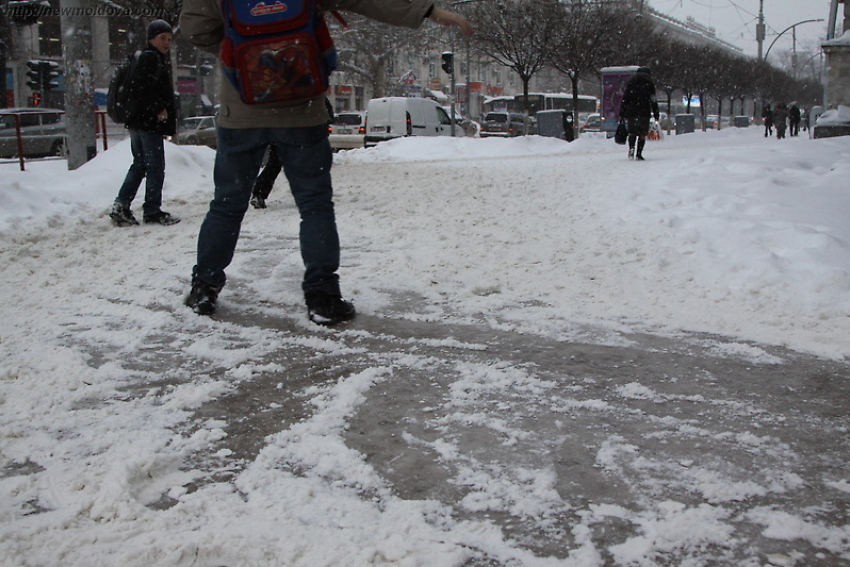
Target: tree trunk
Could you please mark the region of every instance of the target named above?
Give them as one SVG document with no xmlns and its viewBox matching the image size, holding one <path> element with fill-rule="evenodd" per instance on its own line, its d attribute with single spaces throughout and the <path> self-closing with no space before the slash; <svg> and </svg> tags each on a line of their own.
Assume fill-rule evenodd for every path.
<svg viewBox="0 0 850 567">
<path fill-rule="evenodd" d="M 573 139 L 577 138 L 580 134 L 578 115 L 578 86 L 579 78 L 577 74 L 571 73 L 567 75 L 570 77 L 573 96 L 573 108 L 572 112 L 573 116 Z"/>
<path fill-rule="evenodd" d="M 529 88 L 530 76 L 526 76 L 520 75 L 521 79 L 523 83 L 524 111 L 524 116 L 523 135 L 526 136 L 528 135 L 529 116 Z"/>
</svg>

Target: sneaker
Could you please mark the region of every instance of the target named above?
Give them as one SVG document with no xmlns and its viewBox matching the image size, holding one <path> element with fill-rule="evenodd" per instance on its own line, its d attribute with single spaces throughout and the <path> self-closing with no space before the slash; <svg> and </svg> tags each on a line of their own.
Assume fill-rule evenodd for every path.
<svg viewBox="0 0 850 567">
<path fill-rule="evenodd" d="M 634 159 L 635 155 L 635 149 L 633 148 L 629 148 L 628 155 L 629 160 Z"/>
<path fill-rule="evenodd" d="M 151 215 L 145 214 L 143 218 L 145 224 L 159 224 L 164 226 L 168 226 L 176 224 L 180 222 L 180 218 L 163 211 L 160 211 Z"/>
<path fill-rule="evenodd" d="M 215 287 L 198 280 L 193 282 L 191 291 L 183 303 L 192 309 L 196 314 L 203 315 L 211 315 L 215 312 L 217 299 L 218 295 L 222 287 Z"/>
<path fill-rule="evenodd" d="M 129 207 L 124 207 L 119 203 L 115 203 L 113 206 L 109 215 L 115 225 L 119 227 L 138 226 L 139 224 L 135 218 Z"/>
<path fill-rule="evenodd" d="M 311 321 L 319 325 L 330 326 L 341 322 L 350 320 L 355 318 L 356 312 L 352 303 L 345 301 L 338 295 L 333 295 L 322 291 L 314 290 L 305 292 L 305 298 L 308 309 L 308 316 Z"/>
<path fill-rule="evenodd" d="M 267 208 L 266 206 L 265 199 L 259 196 L 252 196 L 250 203 L 254 208 L 259 209 L 263 209 Z"/>
</svg>

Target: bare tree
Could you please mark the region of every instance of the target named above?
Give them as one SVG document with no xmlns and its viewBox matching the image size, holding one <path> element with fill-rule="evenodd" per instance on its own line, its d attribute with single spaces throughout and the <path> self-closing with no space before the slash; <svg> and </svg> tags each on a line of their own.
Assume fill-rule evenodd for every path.
<svg viewBox="0 0 850 567">
<path fill-rule="evenodd" d="M 654 82 L 657 88 L 666 94 L 666 112 L 668 116 L 666 127 L 669 132 L 673 125 L 672 114 L 672 100 L 674 91 L 681 90 L 681 75 L 680 70 L 681 64 L 679 54 L 681 50 L 681 43 L 664 36 L 658 36 L 654 41 L 656 48 L 652 62 L 652 72 Z"/>
<path fill-rule="evenodd" d="M 640 37 L 644 32 L 650 33 L 633 14 L 609 3 L 590 0 L 570 0 L 561 2 L 562 9 L 558 15 L 556 41 L 550 57 L 551 65 L 567 75 L 572 84 L 574 124 L 578 124 L 577 114 L 579 90 L 578 85 L 581 77 L 591 74 L 596 74 L 599 68 L 603 67 L 616 58 L 627 56 L 617 47 L 624 44 L 623 38 L 627 37 L 626 45 L 630 45 L 633 38 Z"/>
<path fill-rule="evenodd" d="M 497 4 L 493 2 L 482 2 L 474 3 L 469 6 L 471 21 L 476 22 L 476 47 L 483 54 L 517 73 L 523 85 L 526 133 L 528 128 L 529 84 L 531 78 L 547 64 L 551 53 L 557 42 L 561 10 L 560 3 L 556 0 L 503 0 Z"/>
<path fill-rule="evenodd" d="M 377 98 L 390 94 L 392 87 L 387 71 L 390 61 L 397 56 L 399 52 L 409 50 L 424 50 L 429 43 L 431 30 L 413 30 L 384 24 L 362 16 L 346 13 L 345 17 L 349 27 L 333 26 L 333 32 L 335 43 L 339 56 L 338 71 L 351 73 L 360 77 L 371 86 L 373 96 Z"/>
</svg>

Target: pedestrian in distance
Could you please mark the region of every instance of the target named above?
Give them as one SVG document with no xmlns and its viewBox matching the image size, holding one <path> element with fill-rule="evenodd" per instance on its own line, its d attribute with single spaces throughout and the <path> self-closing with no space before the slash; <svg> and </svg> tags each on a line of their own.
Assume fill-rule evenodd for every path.
<svg viewBox="0 0 850 567">
<path fill-rule="evenodd" d="M 802 116 L 801 111 L 799 107 L 796 102 L 792 102 L 792 103 L 789 109 L 788 119 L 789 123 L 789 136 L 798 136 L 799 134 L 801 120 Z"/>
<path fill-rule="evenodd" d="M 772 136 L 773 118 L 773 112 L 769 102 L 765 102 L 761 114 L 765 128 L 765 132 L 764 136 L 767 137 Z"/>
<path fill-rule="evenodd" d="M 310 321 L 323 325 L 331 325 L 354 318 L 356 313 L 352 303 L 342 299 L 339 280 L 340 246 L 336 224 L 330 171 L 333 159 L 327 128 L 329 117 L 325 91 L 303 102 L 275 102 L 247 103 L 233 81 L 222 80 L 219 93 L 220 107 L 214 175 L 214 196 L 199 232 L 196 263 L 192 271 L 191 290 L 184 303 L 196 313 L 209 316 L 215 312 L 218 297 L 226 282 L 225 270 L 232 261 L 242 221 L 249 205 L 253 187 L 267 146 L 274 145 L 300 214 L 300 248 L 305 271 L 301 285 Z M 417 29 L 426 18 L 445 26 L 458 26 L 467 36 L 472 33 L 472 26 L 460 15 L 435 5 L 434 0 L 316 0 L 320 10 L 348 10 L 385 23 Z M 227 56 L 221 49 L 231 28 L 222 13 L 220 0 L 184 0 L 180 20 L 181 31 L 191 44 L 217 56 Z"/>
<path fill-rule="evenodd" d="M 773 120 L 777 135 L 777 139 L 784 139 L 785 137 L 787 126 L 787 121 L 789 113 L 788 107 L 783 98 L 776 105 L 773 112 Z"/>
<path fill-rule="evenodd" d="M 646 138 L 650 131 L 652 117 L 657 123 L 660 117 L 656 95 L 656 89 L 651 77 L 651 70 L 647 67 L 640 67 L 635 74 L 631 77 L 626 85 L 620 109 L 620 118 L 625 119 L 628 131 L 629 159 L 644 160 L 643 154 Z"/>
<path fill-rule="evenodd" d="M 173 93 L 171 66 L 168 55 L 172 42 L 172 26 L 163 20 L 154 20 L 147 28 L 148 43 L 138 56 L 130 83 L 128 94 L 128 117 L 124 126 L 129 130 L 133 160 L 111 210 L 110 217 L 116 226 L 134 226 L 139 224 L 130 208 L 143 179 L 145 179 L 145 198 L 143 206 L 143 221 L 147 224 L 174 225 L 181 220 L 161 209 L 165 167 L 163 136 L 176 134 L 176 106 Z"/>
</svg>

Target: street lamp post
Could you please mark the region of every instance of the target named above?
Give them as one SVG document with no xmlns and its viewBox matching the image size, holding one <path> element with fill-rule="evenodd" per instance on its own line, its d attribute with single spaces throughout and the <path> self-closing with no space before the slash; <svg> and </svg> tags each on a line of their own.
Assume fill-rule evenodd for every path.
<svg viewBox="0 0 850 567">
<path fill-rule="evenodd" d="M 819 22 L 823 22 L 823 19 L 810 19 L 808 20 L 804 20 L 793 24 L 778 34 L 777 36 L 770 45 L 764 55 L 764 60 L 766 61 L 770 51 L 773 46 L 780 37 L 790 30 L 794 29 L 796 34 L 796 26 L 806 23 Z"/>
</svg>

